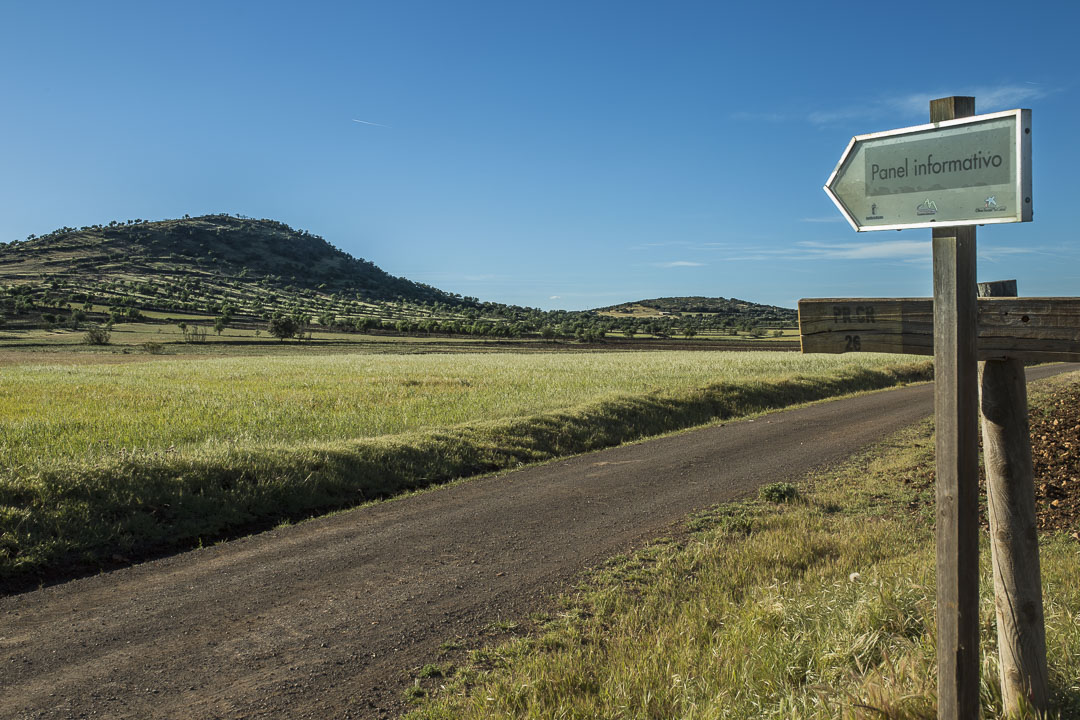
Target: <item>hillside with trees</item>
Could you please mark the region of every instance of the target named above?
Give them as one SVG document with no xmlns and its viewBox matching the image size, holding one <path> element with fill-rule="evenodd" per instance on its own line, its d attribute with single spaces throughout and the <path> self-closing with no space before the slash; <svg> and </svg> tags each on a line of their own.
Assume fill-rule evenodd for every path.
<svg viewBox="0 0 1080 720">
<path fill-rule="evenodd" d="M 614 326 L 624 331 L 660 335 L 683 335 L 689 337 L 704 333 L 734 334 L 741 331 L 751 335 L 773 334 L 783 329 L 797 327 L 798 318 L 796 310 L 776 306 L 759 304 L 732 298 L 691 296 L 652 299 L 600 308 L 595 312 L 614 321 Z"/>
<path fill-rule="evenodd" d="M 390 275 L 367 260 L 357 259 L 338 249 L 320 237 L 273 220 L 260 220 L 223 214 L 154 222 L 137 220 L 78 228 L 61 228 L 46 235 L 0 246 L 0 275 L 5 281 L 26 282 L 46 278 L 80 286 L 90 281 L 149 278 L 181 283 L 189 279 L 221 284 L 236 280 L 284 289 L 290 287 L 358 295 L 370 300 L 455 301 L 455 297 L 440 290 Z M 160 299 L 158 305 L 177 308 L 184 301 Z"/>
<path fill-rule="evenodd" d="M 185 338 L 202 338 L 211 327 L 219 335 L 225 327 L 259 328 L 284 339 L 317 329 L 344 332 L 558 338 L 597 341 L 609 336 L 691 337 L 713 331 L 722 333 L 794 326 L 794 311 L 721 298 L 668 298 L 592 311 L 550 311 L 486 302 L 390 275 L 368 260 L 355 258 L 316 235 L 272 220 L 222 214 L 162 221 L 131 220 L 76 228 L 64 227 L 47 234 L 0 245 L 0 319 L 8 330 L 23 328 L 69 328 L 125 322 L 171 323 L 180 325 Z"/>
</svg>

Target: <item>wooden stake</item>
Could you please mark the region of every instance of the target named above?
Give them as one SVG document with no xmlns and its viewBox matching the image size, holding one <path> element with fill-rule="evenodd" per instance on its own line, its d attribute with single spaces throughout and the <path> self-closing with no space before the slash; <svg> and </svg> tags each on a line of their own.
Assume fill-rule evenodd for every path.
<svg viewBox="0 0 1080 720">
<path fill-rule="evenodd" d="M 978 569 L 978 458 L 977 435 L 978 399 L 976 351 L 976 278 L 975 227 L 933 229 L 936 462 L 936 530 L 938 700 L 939 720 L 974 720 L 979 716 Z M 930 121 L 935 122 L 974 115 L 974 98 L 952 97 L 930 101 Z"/>
<path fill-rule="evenodd" d="M 1017 358 L 979 362 L 980 401 L 987 488 L 999 655 L 999 675 L 1005 712 L 1011 716 L 1021 710 L 1023 702 L 1036 711 L 1045 711 L 1047 704 L 1047 677 L 1045 636 L 1025 374 L 1023 363 Z M 979 297 L 1016 297 L 1016 281 L 979 284 Z"/>
</svg>

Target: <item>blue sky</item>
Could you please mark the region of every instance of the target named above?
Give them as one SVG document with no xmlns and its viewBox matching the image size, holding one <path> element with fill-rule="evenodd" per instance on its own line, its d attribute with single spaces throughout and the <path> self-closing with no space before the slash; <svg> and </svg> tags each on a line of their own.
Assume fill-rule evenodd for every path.
<svg viewBox="0 0 1080 720">
<path fill-rule="evenodd" d="M 1022 107 L 1033 109 L 1034 222 L 979 229 L 979 280 L 1017 278 L 1021 295 L 1077 295 L 1080 267 L 1075 228 L 1080 148 L 1077 138 L 1080 4 L 1072 3 L 943 3 L 934 6 L 878 3 L 564 2 L 182 2 L 0 2 L 0 239 L 11 240 L 65 226 L 225 212 L 277 219 L 315 233 L 394 274 L 481 299 L 547 308 L 581 309 L 658 296 L 697 295 L 734 297 L 792 307 L 799 297 L 930 295 L 929 229 L 856 234 L 820 189 L 852 135 L 926 123 L 929 98 L 974 94 L 978 113 Z"/>
</svg>

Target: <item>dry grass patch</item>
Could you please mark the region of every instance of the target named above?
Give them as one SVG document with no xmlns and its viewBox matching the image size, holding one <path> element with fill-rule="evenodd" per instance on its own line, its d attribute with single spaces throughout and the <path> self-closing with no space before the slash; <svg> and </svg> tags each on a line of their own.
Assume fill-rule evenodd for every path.
<svg viewBox="0 0 1080 720">
<path fill-rule="evenodd" d="M 762 499 L 716 508 L 691 520 L 688 542 L 662 542 L 632 556 L 617 559 L 563 601 L 558 614 L 526 636 L 486 652 L 488 660 L 432 685 L 428 702 L 409 716 L 413 720 L 488 718 L 891 718 L 895 720 L 936 717 L 935 596 L 932 488 L 899 480 L 924 474 L 932 464 L 932 429 L 926 425 L 906 432 L 836 472 L 819 476 L 801 486 L 799 502 L 777 503 Z M 1074 541 L 1061 534 L 1044 538 L 1042 556 L 1054 718 L 1080 718 L 1080 554 Z M 988 548 L 982 548 L 983 708 L 986 719 L 999 717 L 1000 706 Z"/>
</svg>

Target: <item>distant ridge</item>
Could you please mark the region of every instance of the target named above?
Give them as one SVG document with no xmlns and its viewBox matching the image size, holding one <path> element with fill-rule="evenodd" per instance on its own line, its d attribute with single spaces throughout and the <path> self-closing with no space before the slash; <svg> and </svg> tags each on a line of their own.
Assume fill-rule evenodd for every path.
<svg viewBox="0 0 1080 720">
<path fill-rule="evenodd" d="M 693 296 L 648 299 L 599 308 L 595 312 L 607 315 L 632 315 L 640 317 L 653 316 L 702 314 L 753 320 L 758 322 L 793 324 L 797 322 L 797 310 L 771 305 L 760 304 L 733 298 Z"/>
</svg>

